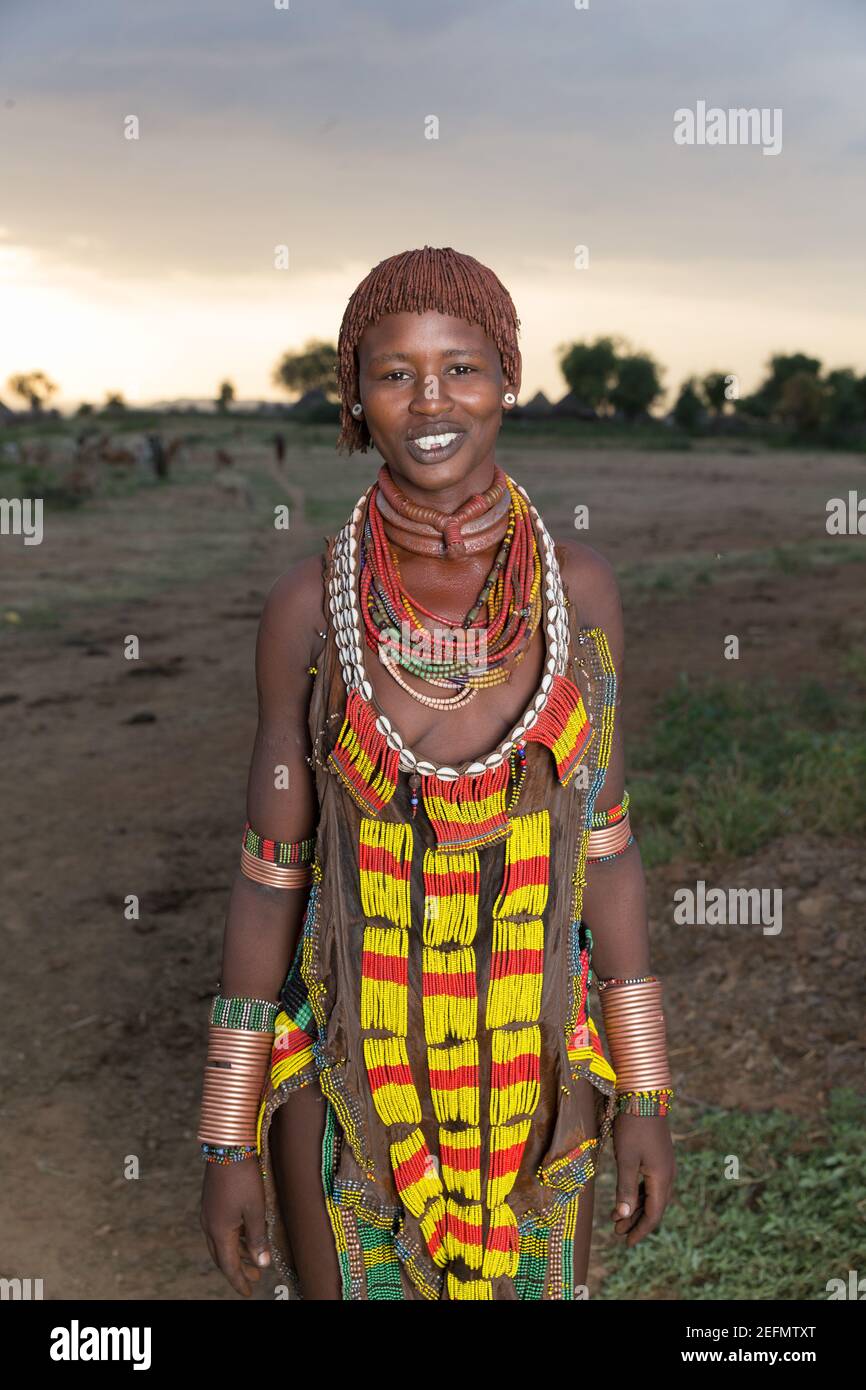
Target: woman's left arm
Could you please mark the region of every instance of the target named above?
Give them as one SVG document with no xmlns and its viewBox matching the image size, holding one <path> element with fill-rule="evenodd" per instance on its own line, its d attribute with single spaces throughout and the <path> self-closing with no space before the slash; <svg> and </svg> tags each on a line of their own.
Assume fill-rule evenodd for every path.
<svg viewBox="0 0 866 1390">
<path fill-rule="evenodd" d="M 642 980 L 652 975 L 645 880 L 637 838 L 609 858 L 587 861 L 581 914 L 592 935 L 592 970 L 597 980 Z M 667 1115 L 619 1113 L 614 1121 L 613 1135 L 617 1166 L 617 1194 L 611 1217 L 617 1234 L 624 1235 L 628 1246 L 638 1243 L 659 1226 L 672 1192 L 676 1169 Z M 569 544 L 563 547 L 567 557 L 563 575 L 571 601 L 577 605 L 581 626 L 601 628 L 605 633 L 616 678 L 616 698 L 609 763 L 604 782 L 595 801 L 594 812 L 607 812 L 621 806 L 626 792 L 622 716 L 624 649 L 623 615 L 617 582 L 611 565 L 590 546 Z M 617 1071 L 617 1049 L 608 1038 L 612 1064 Z"/>
</svg>

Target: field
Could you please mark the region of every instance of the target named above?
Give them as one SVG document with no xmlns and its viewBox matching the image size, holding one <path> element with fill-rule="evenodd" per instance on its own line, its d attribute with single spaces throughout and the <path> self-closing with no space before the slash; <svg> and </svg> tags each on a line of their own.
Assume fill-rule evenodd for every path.
<svg viewBox="0 0 866 1390">
<path fill-rule="evenodd" d="M 0 698 L 4 731 L 3 918 L 5 974 L 0 1162 L 4 1176 L 0 1276 L 43 1277 L 46 1298 L 236 1298 L 211 1263 L 197 1224 L 201 1175 L 195 1140 L 207 1003 L 215 991 L 228 887 L 237 862 L 256 709 L 252 654 L 261 603 L 275 577 L 335 531 L 375 473 L 378 455 L 337 459 L 328 428 L 291 433 L 282 472 L 269 445 L 275 426 L 204 421 L 163 482 L 138 469 L 120 470 L 79 505 L 46 504 L 42 544 L 0 536 Z M 626 619 L 624 707 L 633 820 L 647 868 L 654 964 L 664 979 L 677 1102 L 672 1120 L 680 1169 L 675 1204 L 661 1233 L 629 1257 L 611 1239 L 612 1153 L 601 1171 L 591 1280 L 593 1297 L 824 1298 L 827 1280 L 865 1266 L 862 1154 L 866 759 L 866 536 L 828 537 L 824 522 L 827 499 L 866 489 L 866 457 L 802 451 L 598 448 L 530 432 L 505 438 L 499 461 L 529 491 L 555 536 L 576 535 L 607 555 L 619 574 Z M 716 886 L 783 890 L 783 930 L 772 936 L 756 925 L 675 925 L 673 892 L 700 879 Z M 0 473 L 0 495 L 11 497 L 22 479 L 8 459 Z M 574 532 L 575 507 L 589 505 L 590 531 Z M 289 503 L 290 528 L 274 529 L 273 507 Z M 724 660 L 723 638 L 739 635 L 740 660 Z M 729 1153 L 741 1157 L 739 1178 L 722 1176 Z M 141 660 L 124 659 L 127 636 L 139 638 Z M 129 1154 L 141 1159 L 138 1181 L 124 1176 Z M 139 920 L 126 920 L 124 902 L 139 897 Z M 233 462 L 215 469 L 215 447 L 227 448 Z"/>
</svg>

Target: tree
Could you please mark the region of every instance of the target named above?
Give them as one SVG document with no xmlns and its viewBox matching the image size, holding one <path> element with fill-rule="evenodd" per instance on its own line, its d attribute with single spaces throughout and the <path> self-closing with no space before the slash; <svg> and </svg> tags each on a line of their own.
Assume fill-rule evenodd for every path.
<svg viewBox="0 0 866 1390">
<path fill-rule="evenodd" d="M 18 374 L 9 377 L 8 382 L 9 389 L 16 395 L 27 402 L 30 410 L 36 414 L 40 413 L 47 402 L 58 391 L 58 386 L 49 379 L 43 371 L 32 371 L 31 372 Z"/>
<path fill-rule="evenodd" d="M 798 371 L 786 379 L 782 388 L 778 409 L 778 414 L 784 422 L 792 424 L 797 430 L 806 431 L 813 429 L 821 423 L 825 401 L 823 384 L 817 376 L 808 371 Z"/>
<path fill-rule="evenodd" d="M 594 343 L 578 343 L 559 347 L 559 365 L 569 389 L 580 402 L 597 411 L 610 404 L 610 394 L 616 377 L 617 359 L 617 346 L 612 337 L 598 337 Z"/>
<path fill-rule="evenodd" d="M 333 345 L 321 340 L 309 339 L 300 352 L 286 352 L 275 369 L 272 378 L 274 384 L 290 392 L 297 391 L 303 393 L 310 390 L 319 389 L 332 396 L 337 395 L 336 376 L 337 353 Z"/>
<path fill-rule="evenodd" d="M 611 393 L 611 402 L 617 410 L 621 410 L 629 422 L 633 422 L 637 417 L 646 412 L 663 391 L 659 376 L 659 366 L 649 354 L 638 353 L 618 358 L 616 370 L 616 383 Z"/>
<path fill-rule="evenodd" d="M 121 392 L 107 392 L 105 404 L 103 408 L 106 413 L 113 414 L 121 413 L 127 410 L 127 405 Z"/>
<path fill-rule="evenodd" d="M 701 386 L 703 397 L 708 407 L 718 416 L 722 415 L 728 400 L 727 392 L 728 386 L 728 380 L 735 374 L 728 372 L 714 371 L 705 375 L 702 381 Z"/>
<path fill-rule="evenodd" d="M 783 390 L 790 379 L 799 374 L 811 377 L 817 381 L 821 370 L 821 361 L 801 353 L 773 355 L 767 365 L 769 374 L 754 394 L 740 400 L 739 405 L 744 411 L 763 419 L 779 418 Z"/>
<path fill-rule="evenodd" d="M 830 425 L 843 429 L 860 423 L 866 420 L 866 378 L 858 378 L 852 368 L 843 368 L 828 372 L 825 381 L 825 400 L 827 421 Z"/>
<path fill-rule="evenodd" d="M 228 380 L 224 380 L 219 387 L 219 393 L 216 403 L 218 411 L 222 414 L 227 413 L 230 405 L 235 399 L 235 389 L 233 384 Z"/>
<path fill-rule="evenodd" d="M 690 377 L 683 384 L 676 402 L 673 408 L 673 414 L 676 424 L 687 431 L 691 431 L 697 429 L 704 413 L 704 406 L 698 391 L 698 384 L 695 377 Z"/>
</svg>

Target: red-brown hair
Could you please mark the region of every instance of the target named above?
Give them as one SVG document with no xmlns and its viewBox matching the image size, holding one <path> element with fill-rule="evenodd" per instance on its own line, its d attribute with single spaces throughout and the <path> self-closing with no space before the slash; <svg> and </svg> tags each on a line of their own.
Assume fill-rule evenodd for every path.
<svg viewBox="0 0 866 1390">
<path fill-rule="evenodd" d="M 356 419 L 351 413 L 351 405 L 359 400 L 357 345 L 366 327 L 388 313 L 436 311 L 477 324 L 498 347 L 505 381 L 516 382 L 519 364 L 518 333 L 520 325 L 512 298 L 495 273 L 472 257 L 449 248 L 425 247 L 400 253 L 378 263 L 354 291 L 348 303 L 339 332 L 336 373 L 341 403 L 341 428 L 337 443 L 337 453 L 366 452 L 372 440 L 364 418 Z"/>
</svg>

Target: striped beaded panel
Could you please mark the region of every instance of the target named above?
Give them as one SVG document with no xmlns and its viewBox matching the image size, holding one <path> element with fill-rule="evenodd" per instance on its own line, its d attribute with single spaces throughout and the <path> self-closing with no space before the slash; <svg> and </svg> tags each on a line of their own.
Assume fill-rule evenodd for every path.
<svg viewBox="0 0 866 1390">
<path fill-rule="evenodd" d="M 594 735 L 580 690 L 573 681 L 562 675 L 554 675 L 547 701 L 534 726 L 525 734 L 525 742 L 540 742 L 552 752 L 556 766 L 558 779 L 562 785 L 567 785 L 588 748 Z"/>
<path fill-rule="evenodd" d="M 491 1280 L 501 1275 L 516 1276 L 519 1258 L 519 1236 L 516 1218 L 506 1199 L 514 1186 L 540 1093 L 541 1032 L 539 1025 L 544 951 L 543 914 L 547 906 L 550 868 L 550 813 L 545 809 L 512 818 L 511 833 L 506 844 L 502 887 L 493 908 L 493 934 L 491 964 L 485 1007 L 485 1026 L 491 1030 L 491 1067 L 489 1105 L 490 1137 L 485 1202 L 490 1215 L 481 1269 L 482 1277 Z"/>
<path fill-rule="evenodd" d="M 376 727 L 375 711 L 356 688 L 348 692 L 344 720 L 335 744 L 327 758 L 327 764 L 338 777 L 361 809 L 369 815 L 378 814 L 394 795 L 397 783 L 399 752 L 389 747 L 386 738 Z"/>
<path fill-rule="evenodd" d="M 509 825 L 505 801 L 510 775 L 510 764 L 505 760 L 499 766 L 470 777 L 465 775 L 450 781 L 429 777 L 422 779 L 422 793 L 425 810 L 436 835 L 439 850 L 458 850 L 484 846 L 506 837 Z"/>
<path fill-rule="evenodd" d="M 442 1180 L 446 1191 L 443 1252 L 449 1265 L 447 1287 L 450 1298 L 464 1286 L 451 1267 L 456 1263 L 474 1272 L 480 1269 L 482 1254 L 480 1091 L 478 1036 L 477 961 L 473 944 L 477 928 L 480 869 L 477 849 L 464 846 L 446 849 L 441 846 L 425 850 L 423 871 L 425 893 L 422 962 L 423 1015 L 431 1098 L 438 1125 L 437 1137 Z"/>
<path fill-rule="evenodd" d="M 361 981 L 361 1026 L 367 1035 L 363 1040 L 364 1061 L 374 1107 L 381 1124 L 395 1132 L 389 1141 L 389 1153 L 396 1186 L 405 1209 L 418 1220 L 431 1259 L 440 1267 L 446 1263 L 446 1209 L 440 1176 L 421 1128 L 422 1109 L 407 1050 L 408 1002 L 408 933 L 411 925 L 410 878 L 413 850 L 412 826 L 363 817 L 359 829 L 359 867 L 361 904 L 365 917 Z"/>
</svg>

